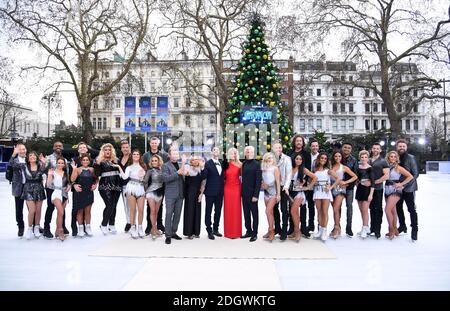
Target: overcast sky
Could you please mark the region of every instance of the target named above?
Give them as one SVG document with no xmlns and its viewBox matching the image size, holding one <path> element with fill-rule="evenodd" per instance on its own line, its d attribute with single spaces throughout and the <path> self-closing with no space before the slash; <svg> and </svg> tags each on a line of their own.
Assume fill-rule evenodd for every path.
<svg viewBox="0 0 450 311">
<path fill-rule="evenodd" d="M 43 79 L 35 74 L 30 73 L 20 78 L 18 69 L 21 66 L 32 63 L 38 63 L 44 58 L 38 49 L 29 47 L 25 45 L 13 47 L 9 47 L 6 43 L 3 33 L 0 30 L 0 55 L 10 58 L 16 65 L 16 69 L 15 78 L 9 90 L 13 95 L 18 103 L 25 106 L 30 107 L 39 112 L 40 101 L 44 94 L 44 90 L 52 84 L 55 75 Z M 64 85 L 59 88 L 61 92 L 63 108 L 61 118 L 67 123 L 77 123 L 77 103 L 75 95 L 72 89 L 68 85 Z M 324 42 L 322 49 L 327 56 L 327 60 L 339 59 L 340 55 L 336 47 L 339 40 L 333 41 Z M 449 1 L 445 0 L 432 0 L 434 10 L 438 16 L 447 16 Z M 283 5 L 279 5 L 279 10 L 278 15 L 282 15 L 288 11 L 289 3 L 293 0 L 279 1 Z M 450 79 L 449 67 L 445 68 L 438 68 L 436 76 L 446 76 Z M 162 50 L 157 54 L 164 55 L 166 51 Z M 45 113 L 42 117 L 43 121 L 47 121 Z M 286 57 L 289 53 L 283 53 L 282 57 Z M 302 60 L 297 56 L 297 60 Z"/>
</svg>

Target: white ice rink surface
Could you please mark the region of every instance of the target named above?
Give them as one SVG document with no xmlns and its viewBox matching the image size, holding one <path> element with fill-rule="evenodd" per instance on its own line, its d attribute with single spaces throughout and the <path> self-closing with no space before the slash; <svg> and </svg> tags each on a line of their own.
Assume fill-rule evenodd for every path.
<svg viewBox="0 0 450 311">
<path fill-rule="evenodd" d="M 409 213 L 405 210 L 409 233 L 393 240 L 369 238 L 365 240 L 343 237 L 337 240 L 329 240 L 325 243 L 338 258 L 322 260 L 276 260 L 244 259 L 241 264 L 252 268 L 246 269 L 239 268 L 239 259 L 197 259 L 183 258 L 159 259 L 87 256 L 105 244 L 112 236 L 102 236 L 98 227 L 103 207 L 101 197 L 96 193 L 93 216 L 94 237 L 81 239 L 69 237 L 63 242 L 42 239 L 29 241 L 18 239 L 14 213 L 14 202 L 9 185 L 2 174 L 0 181 L 0 290 L 115 290 L 140 289 L 138 282 L 142 282 L 142 289 L 179 290 L 177 280 L 184 280 L 182 290 L 235 290 L 357 290 L 450 290 L 450 175 L 421 175 L 416 199 L 419 221 L 418 242 L 412 243 L 410 238 Z M 117 227 L 121 233 L 125 224 L 122 201 L 119 201 L 116 220 Z M 354 207 L 353 232 L 360 231 L 361 217 L 355 201 Z M 162 280 L 161 288 L 154 285 L 148 287 L 149 277 L 142 279 L 142 274 L 147 271 L 155 274 L 155 281 Z M 263 205 L 260 200 L 260 240 L 267 227 Z M 252 286 L 251 275 L 259 275 L 257 286 Z M 387 232 L 386 218 L 383 217 L 382 235 Z M 329 231 L 333 228 L 332 212 L 330 207 Z M 67 224 L 70 220 L 71 205 L 67 209 Z M 199 269 L 199 278 L 195 276 L 191 268 Z M 345 229 L 345 207 L 341 224 Z M 266 285 L 261 281 L 261 275 L 266 274 Z M 41 223 L 43 227 L 45 207 L 44 203 Z M 203 225 L 201 238 L 206 238 Z M 54 227 L 56 211 L 53 216 L 52 231 Z M 177 240 L 167 247 L 176 247 Z M 199 260 L 206 260 L 207 264 L 201 265 Z M 191 278 L 192 282 L 185 282 L 186 278 Z M 205 282 L 211 283 L 211 287 L 205 286 Z M 24 212 L 25 220 L 27 213 L 25 207 Z"/>
</svg>

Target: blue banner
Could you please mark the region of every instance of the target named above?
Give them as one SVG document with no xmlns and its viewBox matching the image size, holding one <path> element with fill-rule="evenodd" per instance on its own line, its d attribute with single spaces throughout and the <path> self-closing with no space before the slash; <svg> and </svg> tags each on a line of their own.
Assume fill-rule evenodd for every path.
<svg viewBox="0 0 450 311">
<path fill-rule="evenodd" d="M 135 123 L 136 115 L 136 97 L 125 97 L 125 131 L 130 132 L 135 132 L 136 128 L 136 121 Z"/>
<path fill-rule="evenodd" d="M 246 124 L 273 124 L 277 123 L 277 117 L 276 108 L 264 107 L 257 107 L 243 106 L 241 109 L 241 123 Z"/>
<path fill-rule="evenodd" d="M 156 126 L 156 130 L 160 132 L 164 132 L 168 131 L 168 115 L 169 117 L 168 110 L 168 97 L 157 97 L 157 109 Z"/>
<path fill-rule="evenodd" d="M 151 97 L 141 97 L 139 101 L 140 113 L 140 122 L 139 126 L 141 131 L 144 132 L 150 132 L 151 130 L 150 117 L 151 119 Z"/>
</svg>

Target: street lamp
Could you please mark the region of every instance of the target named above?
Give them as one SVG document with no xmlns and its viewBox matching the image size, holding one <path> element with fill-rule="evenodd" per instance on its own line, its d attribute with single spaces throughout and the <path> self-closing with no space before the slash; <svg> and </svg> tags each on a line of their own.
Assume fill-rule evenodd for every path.
<svg viewBox="0 0 450 311">
<path fill-rule="evenodd" d="M 390 145 L 393 147 L 394 145 L 395 147 L 396 142 L 395 141 L 391 141 Z"/>
<path fill-rule="evenodd" d="M 446 82 L 450 82 L 450 80 L 442 79 L 441 81 L 443 84 L 443 96 L 444 114 L 444 138 L 446 142 L 447 140 L 447 128 L 446 111 L 446 98 L 445 100 L 446 93 L 445 88 Z"/>
<path fill-rule="evenodd" d="M 380 146 L 384 147 L 385 146 L 385 142 L 386 141 L 382 140 L 379 142 Z"/>
<path fill-rule="evenodd" d="M 418 143 L 423 146 L 423 144 L 424 146 L 426 142 L 425 138 L 421 137 L 420 139 L 419 137 Z"/>
<path fill-rule="evenodd" d="M 46 137 L 50 137 L 50 116 L 51 106 L 53 103 L 55 99 L 54 96 L 56 95 L 55 92 L 53 92 L 49 94 L 44 96 L 43 99 L 47 100 L 48 108 L 48 123 L 47 121 L 48 129 L 48 136 Z"/>
</svg>

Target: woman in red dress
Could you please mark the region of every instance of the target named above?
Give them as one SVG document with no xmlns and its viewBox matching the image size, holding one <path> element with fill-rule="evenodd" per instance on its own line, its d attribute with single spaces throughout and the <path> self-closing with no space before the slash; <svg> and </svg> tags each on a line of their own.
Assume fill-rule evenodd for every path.
<svg viewBox="0 0 450 311">
<path fill-rule="evenodd" d="M 228 238 L 240 238 L 242 234 L 242 218 L 241 195 L 241 184 L 240 179 L 242 163 L 239 160 L 238 152 L 236 148 L 230 148 L 227 153 L 227 160 L 228 165 L 225 169 L 224 198 L 224 236 Z"/>
</svg>

